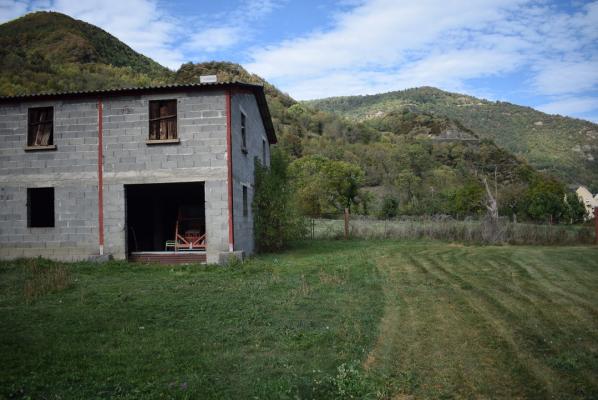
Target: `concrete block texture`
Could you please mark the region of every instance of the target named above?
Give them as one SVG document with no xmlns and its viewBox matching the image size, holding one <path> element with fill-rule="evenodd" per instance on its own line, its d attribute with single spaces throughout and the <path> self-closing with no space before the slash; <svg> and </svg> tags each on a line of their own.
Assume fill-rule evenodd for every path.
<svg viewBox="0 0 598 400">
<path fill-rule="evenodd" d="M 222 252 L 218 254 L 218 264 L 224 266 L 230 265 L 234 262 L 241 262 L 245 259 L 245 255 L 244 251 L 240 250 L 238 251 L 226 252 Z"/>
<path fill-rule="evenodd" d="M 105 173 L 133 171 L 162 170 L 176 170 L 197 161 L 201 161 L 208 166 L 215 155 L 211 147 L 215 145 L 226 146 L 225 118 L 216 118 L 225 112 L 225 99 L 224 92 L 212 92 L 166 93 L 158 95 L 148 95 L 132 97 L 117 97 L 104 100 L 104 141 Z M 168 100 L 177 99 L 177 132 L 180 143 L 149 145 L 145 143 L 149 138 L 149 104 L 151 100 Z M 221 133 L 216 137 L 212 137 L 214 132 Z M 189 118 L 185 116 L 192 112 L 193 116 Z M 202 112 L 211 112 L 204 117 Z"/>
<path fill-rule="evenodd" d="M 63 101 L 24 102 L 19 104 L 0 105 L 3 111 L 0 115 L 0 149 L 12 155 L 11 161 L 0 160 L 0 176 L 11 176 L 47 173 L 75 172 L 71 167 L 71 161 L 76 160 L 78 166 L 97 166 L 97 107 L 95 100 L 85 102 Z M 56 146 L 55 150 L 35 152 L 27 152 L 23 149 L 27 146 L 28 116 L 28 109 L 35 107 L 46 107 L 53 106 L 53 142 Z M 96 150 L 85 154 L 85 158 L 80 157 L 79 151 L 87 150 L 90 146 Z M 40 168 L 40 161 L 44 162 Z"/>
<path fill-rule="evenodd" d="M 228 224 L 228 204 L 227 195 L 228 187 L 226 179 L 215 181 L 205 181 L 206 226 L 207 263 L 217 263 L 219 259 L 219 253 L 229 250 L 228 241 L 229 235 Z M 225 200 L 222 199 L 224 193 Z"/>
<path fill-rule="evenodd" d="M 255 167 L 255 158 L 259 159 L 262 163 L 269 164 L 269 145 L 266 137 L 266 133 L 256 101 L 252 94 L 234 94 L 231 103 L 231 120 L 233 175 L 233 205 L 235 250 L 242 250 L 249 255 L 253 253 L 255 249 L 253 226 L 253 215 L 252 204 L 254 191 Z M 246 150 L 242 149 L 241 115 L 245 115 Z M 246 204 L 247 214 L 243 212 L 244 208 L 243 187 L 247 192 Z M 264 148 L 266 152 L 266 159 L 264 160 Z"/>
<path fill-rule="evenodd" d="M 0 258 L 7 259 L 23 257 L 35 257 L 40 256 L 53 259 L 69 261 L 83 259 L 98 251 L 98 241 L 97 186 L 80 184 L 73 181 L 60 186 L 54 186 L 55 218 L 55 227 L 31 228 L 27 226 L 27 186 L 3 186 L 1 192 L 6 194 L 5 198 L 0 199 L 0 253 Z"/>
<path fill-rule="evenodd" d="M 95 98 L 83 98 L 75 100 L 29 101 L 0 105 L 0 258 L 34 257 L 39 256 L 61 260 L 82 260 L 99 253 L 98 190 L 98 104 Z M 208 262 L 217 263 L 221 253 L 229 251 L 229 227 L 226 124 L 226 97 L 223 91 L 213 90 L 108 97 L 103 99 L 103 163 L 104 189 L 103 193 L 105 252 L 120 260 L 127 257 L 127 239 L 125 185 L 148 183 L 205 182 L 207 253 Z M 254 248 L 251 203 L 253 196 L 253 158 L 261 156 L 266 135 L 255 99 L 252 94 L 234 94 L 232 98 L 233 192 L 235 250 L 251 254 Z M 149 145 L 149 101 L 176 99 L 178 143 Z M 28 107 L 54 107 L 54 127 L 53 140 L 56 150 L 24 151 L 27 144 Z M 27 228 L 27 187 L 55 187 L 55 228 Z M 240 152 L 240 112 L 246 114 L 248 153 Z M 242 186 L 248 187 L 248 216 L 243 216 Z"/>
</svg>

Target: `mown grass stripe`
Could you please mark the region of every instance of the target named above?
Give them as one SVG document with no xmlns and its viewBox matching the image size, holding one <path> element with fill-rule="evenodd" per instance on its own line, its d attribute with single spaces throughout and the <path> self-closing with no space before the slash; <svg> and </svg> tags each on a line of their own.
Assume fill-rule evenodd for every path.
<svg viewBox="0 0 598 400">
<path fill-rule="evenodd" d="M 482 337 L 493 338 L 500 349 L 503 367 L 510 371 L 508 380 L 520 382 L 520 388 L 525 387 L 524 393 L 543 393 L 550 382 L 543 379 L 539 379 L 538 374 L 533 373 L 528 366 L 531 358 L 521 357 L 520 350 L 502 325 L 499 325 L 497 320 L 489 317 L 488 310 L 474 303 L 468 290 L 463 289 L 465 282 L 462 278 L 447 271 L 447 269 L 439 266 L 434 257 L 430 258 L 409 256 L 409 262 L 418 265 L 420 269 L 425 269 L 429 274 L 433 272 L 439 281 L 447 281 L 451 284 L 447 286 L 453 293 L 453 302 L 458 303 L 462 314 L 468 315 L 476 321 L 476 326 L 483 330 Z M 430 267 L 426 267 L 425 262 L 435 264 Z M 505 367 L 513 362 L 517 364 Z"/>
</svg>

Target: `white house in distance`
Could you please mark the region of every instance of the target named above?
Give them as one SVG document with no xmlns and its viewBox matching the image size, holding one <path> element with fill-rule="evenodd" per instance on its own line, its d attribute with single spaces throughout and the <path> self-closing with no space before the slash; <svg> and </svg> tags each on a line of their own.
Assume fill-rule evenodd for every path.
<svg viewBox="0 0 598 400">
<path fill-rule="evenodd" d="M 576 191 L 577 196 L 581 199 L 586 209 L 586 215 L 585 219 L 588 220 L 593 218 L 594 214 L 594 209 L 598 207 L 598 193 L 594 197 L 592 194 L 588 189 L 588 188 L 584 186 L 580 186 Z"/>
</svg>

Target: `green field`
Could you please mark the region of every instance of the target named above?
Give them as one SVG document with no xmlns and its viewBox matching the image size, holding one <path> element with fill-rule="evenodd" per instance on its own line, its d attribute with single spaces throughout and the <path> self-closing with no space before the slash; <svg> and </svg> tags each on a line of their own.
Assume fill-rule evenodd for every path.
<svg viewBox="0 0 598 400">
<path fill-rule="evenodd" d="M 114 262 L 106 264 L 59 264 L 36 259 L 0 263 L 0 398 L 291 398 L 510 398 L 598 398 L 598 247 L 465 246 L 431 241 L 354 241 L 307 241 L 282 254 L 259 256 L 243 264 L 226 267 L 138 265 Z"/>
</svg>

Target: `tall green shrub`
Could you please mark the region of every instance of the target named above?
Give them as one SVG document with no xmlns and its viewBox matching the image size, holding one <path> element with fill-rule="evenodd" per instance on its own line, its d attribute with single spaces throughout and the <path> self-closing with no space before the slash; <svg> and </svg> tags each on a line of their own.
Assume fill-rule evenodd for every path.
<svg viewBox="0 0 598 400">
<path fill-rule="evenodd" d="M 585 206 L 582 200 L 577 196 L 575 192 L 569 192 L 565 197 L 565 218 L 567 218 L 569 223 L 583 223 L 586 216 L 586 211 Z"/>
<path fill-rule="evenodd" d="M 336 213 L 342 213 L 346 207 L 351 210 L 352 206 L 357 206 L 364 201 L 360 189 L 364 181 L 364 174 L 359 166 L 345 161 L 332 160 L 326 157 L 315 155 L 303 157 L 292 162 L 289 171 L 296 189 L 299 206 L 303 214 L 313 217 L 318 217 L 323 214 Z"/>
<path fill-rule="evenodd" d="M 293 189 L 289 181 L 288 170 L 288 157 L 278 149 L 274 149 L 271 154 L 270 167 L 262 166 L 259 159 L 255 159 L 255 192 L 253 200 L 254 232 L 258 251 L 275 251 L 284 248 L 291 240 L 300 238 L 306 234 L 306 226 L 296 207 Z"/>
<path fill-rule="evenodd" d="M 546 178 L 544 179 L 538 179 L 531 185 L 526 194 L 527 213 L 532 220 L 539 221 L 546 221 L 557 222 L 564 217 L 566 213 L 565 194 L 566 192 L 563 184 L 555 179 Z"/>
<path fill-rule="evenodd" d="M 379 213 L 379 217 L 384 219 L 393 218 L 397 217 L 399 209 L 399 201 L 395 197 L 389 196 L 385 196 L 382 202 L 381 207 Z"/>
</svg>

